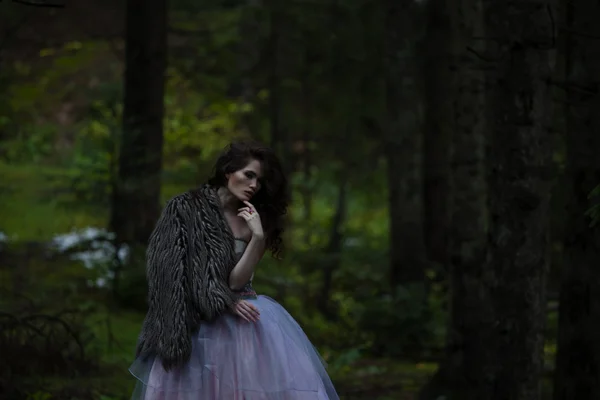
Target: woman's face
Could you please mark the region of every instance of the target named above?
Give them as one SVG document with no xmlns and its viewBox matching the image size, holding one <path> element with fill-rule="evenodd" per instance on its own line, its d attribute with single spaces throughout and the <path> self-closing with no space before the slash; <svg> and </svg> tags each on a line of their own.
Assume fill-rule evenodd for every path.
<svg viewBox="0 0 600 400">
<path fill-rule="evenodd" d="M 249 201 L 261 188 L 260 180 L 262 177 L 262 167 L 260 162 L 256 160 L 251 160 L 245 167 L 231 174 L 226 174 L 228 190 L 237 198 L 241 201 Z"/>
</svg>

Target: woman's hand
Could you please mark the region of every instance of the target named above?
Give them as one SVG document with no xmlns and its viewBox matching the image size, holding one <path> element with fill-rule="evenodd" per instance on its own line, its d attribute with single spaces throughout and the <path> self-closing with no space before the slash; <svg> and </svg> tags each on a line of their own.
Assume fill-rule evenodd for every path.
<svg viewBox="0 0 600 400">
<path fill-rule="evenodd" d="M 247 201 L 244 201 L 247 207 L 243 207 L 238 210 L 239 211 L 238 216 L 242 217 L 247 223 L 251 231 L 253 236 L 260 239 L 264 238 L 264 234 L 262 225 L 260 217 L 258 213 L 253 205 Z"/>
<path fill-rule="evenodd" d="M 240 300 L 234 305 L 232 309 L 233 313 L 237 315 L 245 320 L 249 322 L 257 322 L 259 318 L 260 314 L 258 308 L 251 303 L 245 300 Z"/>
</svg>

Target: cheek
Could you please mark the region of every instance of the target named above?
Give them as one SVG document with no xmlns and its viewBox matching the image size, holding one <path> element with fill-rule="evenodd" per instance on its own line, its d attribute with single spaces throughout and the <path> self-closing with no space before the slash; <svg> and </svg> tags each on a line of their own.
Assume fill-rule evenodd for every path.
<svg viewBox="0 0 600 400">
<path fill-rule="evenodd" d="M 229 180 L 229 186 L 233 188 L 235 188 L 243 184 L 244 182 L 244 176 L 240 176 L 239 174 L 232 174 Z"/>
</svg>

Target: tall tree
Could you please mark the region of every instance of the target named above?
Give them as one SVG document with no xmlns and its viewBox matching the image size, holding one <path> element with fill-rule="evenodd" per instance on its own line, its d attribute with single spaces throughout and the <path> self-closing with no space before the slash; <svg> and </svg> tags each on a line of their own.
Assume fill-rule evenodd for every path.
<svg viewBox="0 0 600 400">
<path fill-rule="evenodd" d="M 450 178 L 451 134 L 453 127 L 453 100 L 456 96 L 453 91 L 452 52 L 451 14 L 444 0 L 429 0 L 426 4 L 426 31 L 418 58 L 421 65 L 424 99 L 423 174 L 424 237 L 427 250 L 428 259 L 446 266 L 448 261 L 448 240 L 450 217 Z"/>
<path fill-rule="evenodd" d="M 331 300 L 331 294 L 333 290 L 333 276 L 335 271 L 339 269 L 341 262 L 341 254 L 343 245 L 344 235 L 343 229 L 345 224 L 348 197 L 347 193 L 348 189 L 347 177 L 342 174 L 339 185 L 334 215 L 332 217 L 330 232 L 328 243 L 323 253 L 328 256 L 322 268 L 322 284 L 320 292 L 317 298 L 317 306 L 323 315 L 330 320 L 334 320 L 337 314 L 332 307 Z"/>
<path fill-rule="evenodd" d="M 452 142 L 451 163 L 451 177 L 452 197 L 450 217 L 449 253 L 450 257 L 450 319 L 448 328 L 446 357 L 429 383 L 424 386 L 420 394 L 420 400 L 431 400 L 445 397 L 455 400 L 488 398 L 490 392 L 486 379 L 490 371 L 490 348 L 489 337 L 481 334 L 493 323 L 491 305 L 489 277 L 485 272 L 487 251 L 488 216 L 486 162 L 485 76 L 481 67 L 481 61 L 471 50 L 482 52 L 483 42 L 475 38 L 483 36 L 483 5 L 481 0 L 462 0 L 457 3 L 451 0 L 431 0 L 432 12 L 439 13 L 437 18 L 447 15 L 449 19 L 445 39 L 451 43 L 448 48 L 436 47 L 438 61 L 454 72 L 443 82 L 438 81 L 440 88 L 453 94 L 451 117 L 443 120 L 446 126 L 438 129 L 451 129 Z M 447 115 L 443 102 L 434 102 L 431 107 L 440 107 L 436 112 L 440 115 Z M 444 56 L 446 51 L 451 51 L 450 60 Z"/>
<path fill-rule="evenodd" d="M 294 164 L 289 161 L 290 144 L 288 140 L 288 132 L 283 129 L 281 121 L 282 107 L 282 71 L 281 48 L 284 15 L 282 5 L 279 1 L 269 0 L 267 4 L 269 11 L 269 30 L 266 47 L 267 47 L 268 70 L 267 85 L 269 95 L 268 99 L 270 142 L 271 147 L 280 154 L 286 167 Z"/>
<path fill-rule="evenodd" d="M 600 183 L 600 116 L 598 112 L 600 101 L 598 90 L 600 86 L 600 26 L 597 20 L 600 4 L 590 0 L 583 1 L 563 0 L 561 14 L 565 16 L 565 29 L 561 33 L 563 47 L 566 96 L 564 104 L 566 128 L 564 136 L 567 148 L 567 161 L 566 172 L 568 185 L 567 218 L 564 241 L 564 257 L 560 295 L 558 346 L 556 362 L 554 400 L 600 398 L 600 342 L 597 337 L 600 324 L 600 225 L 592 226 L 585 212 L 591 207 L 589 195 L 593 188 Z"/>
<path fill-rule="evenodd" d="M 422 140 L 419 111 L 421 107 L 417 96 L 416 83 L 416 66 L 413 62 L 413 51 L 416 40 L 416 19 L 420 10 L 417 4 L 411 0 L 388 0 L 386 4 L 385 39 L 385 113 L 383 126 L 385 149 L 388 169 L 391 236 L 390 250 L 391 262 L 390 281 L 392 289 L 398 285 L 423 284 L 425 275 L 426 255 L 423 239 L 422 180 L 421 168 L 422 152 Z"/>
<path fill-rule="evenodd" d="M 238 51 L 239 81 L 239 93 L 236 93 L 239 99 L 240 107 L 237 118 L 237 124 L 240 130 L 249 136 L 253 133 L 252 118 L 246 110 L 246 106 L 253 104 L 257 91 L 256 83 L 252 81 L 252 75 L 259 62 L 260 44 L 260 37 L 257 33 L 260 29 L 260 12 L 262 5 L 260 0 L 246 0 L 241 8 L 240 14 Z"/>
<path fill-rule="evenodd" d="M 488 378 L 489 393 L 478 398 L 494 399 L 539 399 L 540 395 L 546 310 L 546 283 L 549 261 L 549 199 L 552 172 L 551 153 L 552 147 L 548 127 L 552 119 L 549 81 L 552 76 L 554 60 L 554 8 L 551 0 L 521 0 L 517 2 L 484 1 L 487 51 L 484 57 L 490 61 L 488 88 L 486 92 L 491 139 L 488 156 L 489 164 L 490 214 L 489 255 L 486 274 L 492 277 L 491 293 L 493 306 L 493 318 L 489 318 L 478 334 L 490 338 L 491 355 L 495 365 Z"/>
<path fill-rule="evenodd" d="M 122 132 L 119 154 L 119 167 L 113 191 L 111 227 L 116 234 L 119 242 L 146 244 L 160 211 L 160 198 L 162 158 L 165 73 L 167 62 L 167 0 L 127 0 L 126 7 L 124 102 Z"/>
</svg>

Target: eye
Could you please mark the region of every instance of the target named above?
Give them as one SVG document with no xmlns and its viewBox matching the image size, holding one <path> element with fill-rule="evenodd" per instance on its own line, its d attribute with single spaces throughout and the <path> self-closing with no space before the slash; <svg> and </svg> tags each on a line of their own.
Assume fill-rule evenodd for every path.
<svg viewBox="0 0 600 400">
<path fill-rule="evenodd" d="M 246 171 L 245 174 L 245 175 L 248 179 L 252 179 L 257 175 L 254 172 L 250 171 Z"/>
</svg>

